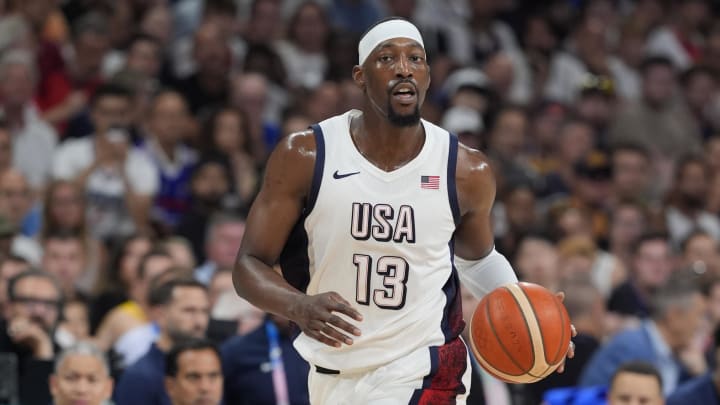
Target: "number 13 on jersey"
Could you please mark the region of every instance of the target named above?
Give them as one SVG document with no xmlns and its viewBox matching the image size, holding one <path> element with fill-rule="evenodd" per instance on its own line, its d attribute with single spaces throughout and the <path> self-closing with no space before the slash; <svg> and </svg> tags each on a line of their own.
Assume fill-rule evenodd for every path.
<svg viewBox="0 0 720 405">
<path fill-rule="evenodd" d="M 353 254 L 353 261 L 357 272 L 356 287 L 356 301 L 363 305 L 370 305 L 371 291 L 374 304 L 379 308 L 395 310 L 402 309 L 405 303 L 406 287 L 409 271 L 408 262 L 403 258 L 395 256 L 383 256 L 378 259 L 373 267 L 373 257 L 363 254 Z M 383 287 L 372 289 L 372 284 Z"/>
</svg>

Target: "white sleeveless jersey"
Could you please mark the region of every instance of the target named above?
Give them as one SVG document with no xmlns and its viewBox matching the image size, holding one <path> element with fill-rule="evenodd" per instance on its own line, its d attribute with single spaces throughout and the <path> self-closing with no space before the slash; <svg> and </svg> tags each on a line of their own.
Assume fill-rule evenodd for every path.
<svg viewBox="0 0 720 405">
<path fill-rule="evenodd" d="M 336 291 L 363 315 L 363 321 L 356 323 L 363 336 L 354 338 L 354 345 L 333 348 L 302 334 L 295 341 L 295 347 L 309 363 L 327 368 L 345 371 L 376 367 L 401 357 L 421 347 L 440 346 L 458 336 L 463 327 L 457 275 L 453 265 L 452 240 L 459 214 L 455 186 L 455 170 L 457 154 L 457 137 L 423 119 L 426 136 L 424 145 L 417 156 L 402 167 L 391 172 L 384 172 L 364 158 L 354 145 L 349 130 L 350 117 L 362 113 L 354 110 L 314 125 L 317 148 L 317 157 L 312 189 L 302 224 L 307 237 L 307 294 L 313 295 L 330 291 Z"/>
</svg>

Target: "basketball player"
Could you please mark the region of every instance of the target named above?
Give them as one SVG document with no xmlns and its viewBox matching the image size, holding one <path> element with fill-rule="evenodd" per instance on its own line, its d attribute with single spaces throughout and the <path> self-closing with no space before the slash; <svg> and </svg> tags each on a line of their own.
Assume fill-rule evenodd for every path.
<svg viewBox="0 0 720 405">
<path fill-rule="evenodd" d="M 233 279 L 238 293 L 263 310 L 291 319 L 303 330 L 294 343 L 300 354 L 313 366 L 309 379 L 310 401 L 314 404 L 464 404 L 470 378 L 467 349 L 459 336 L 463 327 L 458 272 L 463 274 L 463 282 L 477 297 L 517 279 L 508 261 L 494 250 L 490 214 L 495 194 L 494 176 L 483 153 L 458 144 L 456 136 L 420 118 L 419 112 L 431 81 L 421 35 L 413 24 L 398 18 L 381 21 L 368 30 L 359 43 L 359 65 L 352 70 L 353 79 L 364 92 L 364 110 L 347 112 L 284 139 L 270 157 L 262 188 L 251 210 Z M 272 264 L 280 262 L 284 275 L 273 272 Z"/>
</svg>

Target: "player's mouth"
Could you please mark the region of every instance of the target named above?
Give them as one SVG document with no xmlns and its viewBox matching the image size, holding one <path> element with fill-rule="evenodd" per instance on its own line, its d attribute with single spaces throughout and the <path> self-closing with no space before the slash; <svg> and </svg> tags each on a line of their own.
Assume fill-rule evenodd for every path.
<svg viewBox="0 0 720 405">
<path fill-rule="evenodd" d="M 417 98 L 417 93 L 415 88 L 412 84 L 408 83 L 402 83 L 395 86 L 391 94 L 393 99 L 397 102 L 401 104 L 408 105 L 415 103 Z"/>
</svg>

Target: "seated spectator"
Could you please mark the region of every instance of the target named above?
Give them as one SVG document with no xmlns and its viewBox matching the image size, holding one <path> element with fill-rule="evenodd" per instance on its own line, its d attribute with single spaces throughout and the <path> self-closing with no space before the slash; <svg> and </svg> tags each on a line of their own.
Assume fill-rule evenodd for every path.
<svg viewBox="0 0 720 405">
<path fill-rule="evenodd" d="M 101 239 L 128 235 L 137 230 L 144 230 L 147 226 L 152 200 L 158 189 L 158 176 L 155 167 L 146 155 L 139 149 L 131 145 L 127 128 L 131 104 L 131 94 L 124 87 L 108 84 L 98 88 L 91 101 L 91 115 L 95 129 L 95 134 L 84 138 L 68 140 L 57 151 L 53 160 L 53 178 L 73 181 L 81 186 L 88 197 L 87 211 L 89 228 L 94 236 Z"/>
<path fill-rule="evenodd" d="M 227 161 L 221 158 L 207 158 L 198 164 L 193 173 L 190 184 L 191 202 L 189 210 L 183 217 L 175 232 L 189 241 L 191 244 L 194 255 L 198 263 L 203 263 L 206 259 L 205 253 L 208 222 L 213 215 L 225 209 L 235 206 L 234 202 L 228 201 L 228 195 L 231 188 L 231 176 L 230 167 Z"/>
<path fill-rule="evenodd" d="M 50 393 L 46 382 L 52 372 L 53 362 L 57 352 L 57 343 L 55 339 L 55 331 L 59 321 L 62 298 L 62 291 L 56 279 L 48 273 L 33 270 L 21 273 L 10 279 L 8 286 L 9 301 L 5 310 L 4 319 L 0 319 L 0 352 L 13 353 L 16 357 L 18 367 L 19 399 L 23 405 L 47 405 L 50 401 Z"/>
<path fill-rule="evenodd" d="M 159 190 L 155 197 L 151 212 L 151 219 L 162 234 L 168 234 L 177 226 L 183 214 L 189 207 L 190 189 L 189 185 L 193 169 L 197 161 L 197 154 L 194 150 L 183 144 L 192 120 L 188 110 L 187 103 L 183 96 L 179 93 L 174 91 L 163 91 L 155 96 L 149 107 L 146 123 L 147 132 L 143 147 L 159 174 Z"/>
<path fill-rule="evenodd" d="M 64 297 L 68 300 L 81 296 L 85 298 L 86 294 L 78 290 L 78 284 L 81 277 L 86 269 L 86 255 L 84 242 L 79 235 L 71 233 L 55 233 L 57 234 L 47 235 L 43 241 L 43 255 L 41 265 L 43 270 L 52 274 L 60 281 L 63 291 Z"/>
<path fill-rule="evenodd" d="M 172 405 L 192 405 L 197 404 L 218 405 L 222 403 L 224 377 L 222 371 L 221 356 L 219 350 L 212 342 L 205 340 L 191 340 L 186 342 L 182 342 L 174 346 L 167 355 L 165 370 L 164 386 Z M 278 404 L 285 403 L 278 399 Z"/>
<path fill-rule="evenodd" d="M 160 245 L 162 246 L 173 259 L 176 265 L 188 269 L 194 269 L 197 265 L 190 243 L 184 238 L 179 236 L 172 236 L 161 241 Z"/>
<path fill-rule="evenodd" d="M 705 205 L 710 177 L 709 168 L 700 156 L 687 158 L 679 162 L 676 169 L 674 186 L 668 196 L 668 203 L 665 216 L 669 233 L 674 246 L 678 247 L 683 240 L 696 228 L 705 231 L 716 240 L 720 240 L 720 219 L 705 210 Z"/>
<path fill-rule="evenodd" d="M 584 368 L 580 381 L 581 385 L 588 386 L 609 384 L 616 369 L 624 362 L 638 360 L 650 362 L 657 367 L 662 378 L 663 391 L 666 395 L 674 391 L 678 384 L 691 378 L 690 369 L 697 369 L 696 365 L 685 362 L 681 354 L 690 348 L 701 325 L 701 321 L 705 313 L 705 302 L 694 280 L 682 274 L 666 282 L 654 295 L 652 317 L 639 326 L 617 334 L 596 352 Z"/>
<path fill-rule="evenodd" d="M 150 292 L 150 304 L 153 309 L 153 317 L 159 327 L 159 337 L 151 346 L 147 353 L 134 364 L 126 369 L 119 381 L 115 394 L 116 405 L 172 405 L 163 383 L 166 354 L 175 345 L 186 339 L 199 339 L 205 336 L 210 310 L 206 286 L 191 279 L 176 279 L 159 285 Z"/>
<path fill-rule="evenodd" d="M 558 291 L 560 280 L 558 257 L 558 251 L 551 241 L 547 237 L 540 235 L 528 235 L 519 242 L 514 261 L 516 271 L 518 272 L 518 277 L 524 281 L 539 284 L 552 291 Z"/>
<path fill-rule="evenodd" d="M 681 384 L 667 399 L 667 405 L 677 405 L 700 404 L 715 405 L 720 404 L 720 367 L 716 366 L 720 363 L 720 328 L 716 328 L 714 335 L 714 352 L 713 354 L 716 365 L 715 369 L 711 372 Z"/>
<path fill-rule="evenodd" d="M 651 311 L 651 302 L 654 292 L 665 284 L 670 276 L 672 270 L 671 251 L 665 235 L 660 233 L 649 233 L 640 237 L 633 247 L 633 257 L 628 280 L 614 289 L 608 300 L 608 310 L 625 318 L 636 318 L 640 319 L 648 317 Z"/>
<path fill-rule="evenodd" d="M 661 373 L 652 364 L 640 362 L 632 362 L 621 365 L 613 375 L 608 392 L 608 405 L 622 405 L 632 403 L 636 403 L 648 405 L 663 405 L 664 401 L 663 388 L 663 381 L 661 377 Z"/>
<path fill-rule="evenodd" d="M 30 265 L 26 260 L 18 256 L 10 255 L 1 259 L 0 264 L 0 316 L 5 313 L 5 306 L 8 302 L 8 281 L 17 275 L 31 269 Z"/>
<path fill-rule="evenodd" d="M 34 189 L 40 189 L 46 182 L 51 172 L 51 160 L 57 144 L 57 134 L 40 116 L 32 101 L 34 86 L 37 82 L 35 59 L 32 54 L 27 51 L 18 49 L 5 52 L 0 59 L 0 108 L 3 113 L 3 121 L 11 135 L 12 151 L 12 166 L 17 169 L 23 174 Z"/>
<path fill-rule="evenodd" d="M 622 200 L 615 203 L 609 219 L 609 252 L 620 260 L 626 268 L 630 268 L 632 261 L 632 248 L 643 234 L 647 233 L 650 220 L 648 211 L 646 207 L 640 203 L 633 201 Z"/>
<path fill-rule="evenodd" d="M 616 257 L 598 247 L 591 237 L 579 235 L 565 238 L 558 242 L 557 246 L 560 256 L 561 278 L 570 279 L 587 277 L 601 293 L 604 298 L 609 296 L 612 290 L 627 279 L 626 268 Z"/>
<path fill-rule="evenodd" d="M 226 214 L 216 214 L 210 221 L 207 228 L 205 244 L 206 260 L 202 265 L 195 270 L 195 278 L 199 281 L 207 285 L 210 281 L 215 271 L 219 268 L 234 268 L 237 253 L 245 231 L 245 223 L 243 219 L 237 216 Z"/>
<path fill-rule="evenodd" d="M 704 231 L 697 230 L 693 232 L 681 242 L 682 264 L 684 268 L 690 269 L 697 274 L 702 274 L 707 273 L 713 275 L 720 275 L 720 243 L 714 238 Z"/>
<path fill-rule="evenodd" d="M 103 353 L 93 346 L 87 343 L 80 343 L 66 349 L 59 355 L 55 365 L 55 371 L 51 376 L 49 382 L 53 400 L 53 405 L 69 405 L 73 404 L 94 405 L 103 405 L 112 395 L 113 383 L 107 359 Z"/>
<path fill-rule="evenodd" d="M 49 235 L 60 234 L 75 234 L 82 240 L 85 253 L 85 268 L 78 282 L 78 289 L 87 294 L 95 294 L 99 286 L 105 259 L 106 250 L 99 240 L 91 237 L 85 212 L 87 202 L 82 188 L 75 182 L 63 180 L 54 180 L 47 185 L 42 206 L 42 225 L 39 236 L 39 240 L 45 240 Z"/>
<path fill-rule="evenodd" d="M 146 352 L 157 335 L 157 327 L 150 322 L 150 306 L 148 294 L 155 279 L 161 275 L 173 269 L 174 263 L 169 255 L 164 250 L 156 249 L 147 253 L 140 261 L 137 268 L 137 272 L 130 284 L 129 299 L 116 307 L 104 318 L 96 334 L 96 343 L 101 349 L 106 350 L 112 349 L 121 356 L 124 366 L 129 366 L 139 359 Z"/>
<path fill-rule="evenodd" d="M 73 341 L 88 341 L 90 338 L 89 327 L 90 329 L 89 316 L 89 306 L 87 300 L 83 298 L 76 297 L 63 303 L 62 320 L 58 329 L 69 333 Z"/>
<path fill-rule="evenodd" d="M 299 355 L 292 345 L 292 335 L 289 321 L 269 314 L 261 325 L 248 335 L 235 337 L 229 340 L 222 346 L 223 372 L 225 379 L 225 399 L 228 404 L 249 403 L 256 405 L 272 405 L 282 402 L 283 397 L 287 399 L 285 403 L 295 405 L 309 404 L 307 385 L 309 366 Z M 276 381 L 276 373 L 280 373 L 284 381 L 280 382 Z"/>
<path fill-rule="evenodd" d="M 42 221 L 41 212 L 37 203 L 33 197 L 33 191 L 25 176 L 19 171 L 15 169 L 9 169 L 0 173 L 0 213 L 10 219 L 23 236 L 34 238 L 40 230 L 40 226 Z"/>
</svg>

